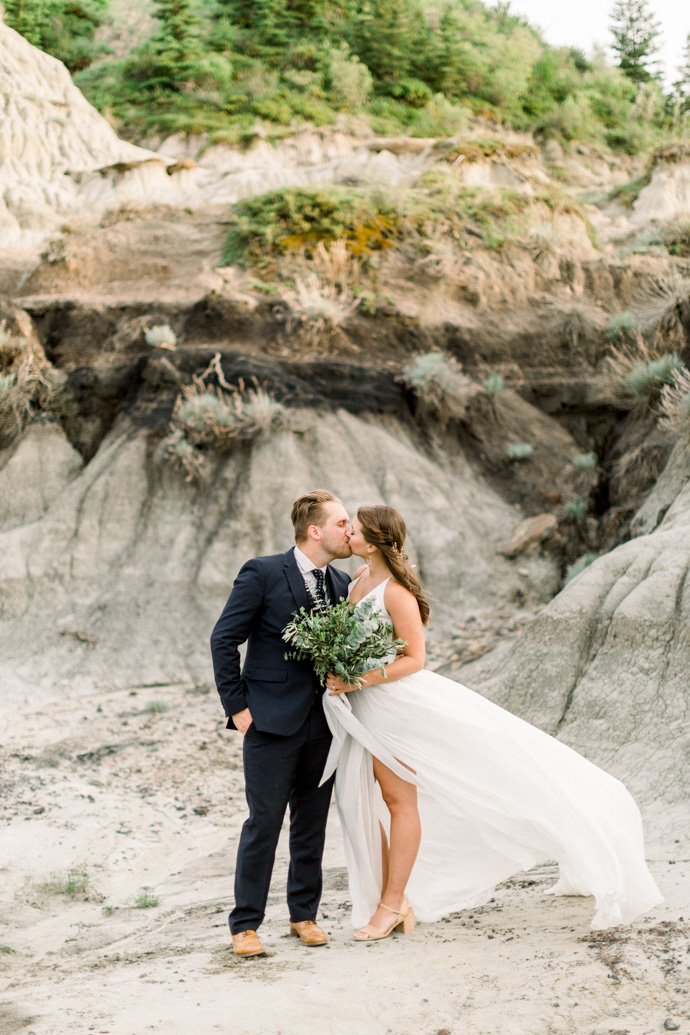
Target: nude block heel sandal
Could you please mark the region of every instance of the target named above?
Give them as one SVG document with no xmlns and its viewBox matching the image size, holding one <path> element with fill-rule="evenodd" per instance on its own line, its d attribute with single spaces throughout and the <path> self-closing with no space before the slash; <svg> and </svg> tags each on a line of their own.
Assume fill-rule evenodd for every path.
<svg viewBox="0 0 690 1035">
<path fill-rule="evenodd" d="M 379 940 L 387 937 L 395 931 L 405 934 L 413 933 L 416 923 L 414 912 L 404 898 L 400 910 L 393 909 L 381 901 L 378 905 L 394 914 L 396 918 L 387 930 L 382 931 L 370 924 L 366 925 L 358 931 L 353 940 L 362 941 Z"/>
</svg>

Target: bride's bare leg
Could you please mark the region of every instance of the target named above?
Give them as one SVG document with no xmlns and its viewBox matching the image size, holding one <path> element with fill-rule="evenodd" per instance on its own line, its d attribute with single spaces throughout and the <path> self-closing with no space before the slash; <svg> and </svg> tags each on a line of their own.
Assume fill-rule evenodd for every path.
<svg viewBox="0 0 690 1035">
<path fill-rule="evenodd" d="M 382 887 L 386 887 L 388 881 L 389 859 L 389 848 L 387 835 L 382 823 L 380 824 L 382 863 Z"/>
<path fill-rule="evenodd" d="M 383 886 L 381 901 L 395 909 L 402 904 L 408 880 L 418 852 L 421 836 L 421 827 L 417 804 L 417 786 L 400 778 L 374 757 L 373 762 L 375 777 L 379 783 L 385 803 L 391 813 L 390 844 L 387 854 L 385 850 L 385 835 L 382 831 L 383 871 Z M 369 923 L 383 931 L 390 927 L 394 917 L 392 911 L 379 907 Z"/>
</svg>

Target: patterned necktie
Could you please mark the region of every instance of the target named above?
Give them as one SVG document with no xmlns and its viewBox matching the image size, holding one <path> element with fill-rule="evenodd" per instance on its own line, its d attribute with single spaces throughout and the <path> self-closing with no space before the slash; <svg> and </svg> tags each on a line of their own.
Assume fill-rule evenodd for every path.
<svg viewBox="0 0 690 1035">
<path fill-rule="evenodd" d="M 312 572 L 315 580 L 315 589 L 314 598 L 315 596 L 316 609 L 322 612 L 325 612 L 327 608 L 327 602 L 324 583 L 324 572 L 316 567 Z"/>
</svg>

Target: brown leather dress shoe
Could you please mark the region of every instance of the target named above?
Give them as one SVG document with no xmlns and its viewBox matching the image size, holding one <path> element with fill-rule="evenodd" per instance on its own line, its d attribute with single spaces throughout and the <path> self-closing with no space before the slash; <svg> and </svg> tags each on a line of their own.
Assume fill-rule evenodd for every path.
<svg viewBox="0 0 690 1035">
<path fill-rule="evenodd" d="M 265 951 L 255 931 L 253 930 L 247 930 L 236 934 L 232 934 L 232 941 L 234 954 L 239 957 L 247 957 L 259 955 L 264 955 Z"/>
<path fill-rule="evenodd" d="M 313 921 L 307 920 L 298 922 L 290 922 L 290 931 L 292 935 L 299 937 L 303 944 L 311 946 L 322 945 L 328 943 L 328 935 Z"/>
</svg>

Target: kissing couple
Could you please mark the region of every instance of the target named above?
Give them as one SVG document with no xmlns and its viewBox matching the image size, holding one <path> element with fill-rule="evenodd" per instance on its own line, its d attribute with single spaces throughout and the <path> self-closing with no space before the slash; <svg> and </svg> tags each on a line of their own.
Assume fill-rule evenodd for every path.
<svg viewBox="0 0 690 1035">
<path fill-rule="evenodd" d="M 327 816 L 334 784 L 344 843 L 356 941 L 370 941 L 413 931 L 416 919 L 427 923 L 488 901 L 498 883 L 545 860 L 557 860 L 560 874 L 551 894 L 594 896 L 594 929 L 628 922 L 663 901 L 645 863 L 640 811 L 623 784 L 559 741 L 456 682 L 424 668 L 429 603 L 405 551 L 406 526 L 398 511 L 382 505 L 360 507 L 352 521 L 338 497 L 325 489 L 298 497 L 291 512 L 296 544 L 284 554 L 255 558 L 243 564 L 211 638 L 214 673 L 229 727 L 243 735 L 244 772 L 249 816 L 242 827 L 235 870 L 234 905 L 229 917 L 234 953 L 240 957 L 264 954 L 257 932 L 264 918 L 278 840 L 288 805 L 290 820 L 287 896 L 290 932 L 310 946 L 327 944 L 328 935 L 317 923 Z M 372 663 L 356 690 L 331 673 L 322 687 L 310 662 L 287 657 L 283 633 L 297 609 L 321 610 L 344 599 L 354 607 L 367 598 L 390 624 L 391 636 L 407 642 L 403 650 Z M 330 563 L 353 555 L 363 560 L 353 579 Z M 241 668 L 239 646 L 247 642 L 246 659 Z"/>
</svg>

